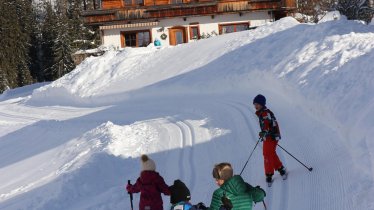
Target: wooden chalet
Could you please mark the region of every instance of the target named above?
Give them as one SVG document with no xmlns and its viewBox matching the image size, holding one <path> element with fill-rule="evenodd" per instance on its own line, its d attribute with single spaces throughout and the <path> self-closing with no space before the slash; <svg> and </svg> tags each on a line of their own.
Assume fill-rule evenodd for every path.
<svg viewBox="0 0 374 210">
<path fill-rule="evenodd" d="M 83 12 L 85 24 L 99 26 L 103 45 L 108 46 L 114 46 L 118 48 L 129 47 L 142 47 L 146 46 L 158 39 L 163 46 L 180 44 L 215 35 L 241 31 L 256 27 L 292 14 L 296 8 L 296 0 L 217 0 L 101 0 L 100 4 L 98 9 Z"/>
</svg>

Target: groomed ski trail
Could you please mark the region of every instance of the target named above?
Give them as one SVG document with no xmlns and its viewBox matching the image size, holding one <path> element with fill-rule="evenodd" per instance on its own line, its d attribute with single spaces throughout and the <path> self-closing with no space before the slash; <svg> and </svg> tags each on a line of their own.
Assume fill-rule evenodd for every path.
<svg viewBox="0 0 374 210">
<path fill-rule="evenodd" d="M 248 97 L 242 97 L 224 100 L 213 97 L 204 99 L 198 98 L 182 101 L 180 106 L 169 106 L 168 100 L 162 103 L 159 111 L 166 117 L 157 119 L 144 121 L 156 128 L 173 144 L 177 144 L 180 151 L 177 159 L 172 153 L 163 155 L 165 163 L 159 161 L 158 166 L 170 185 L 174 179 L 181 179 L 187 183 L 191 190 L 194 202 L 202 201 L 209 204 L 211 194 L 216 187 L 211 175 L 211 166 L 220 161 L 228 161 L 233 163 L 235 172 L 239 173 L 251 150 L 257 140 L 258 122 L 250 104 L 244 104 Z M 261 185 L 267 192 L 266 202 L 269 210 L 285 210 L 302 209 L 301 202 L 311 206 L 305 209 L 329 209 L 327 207 L 339 206 L 346 210 L 354 210 L 350 200 L 343 201 L 341 197 L 351 188 L 341 181 L 349 178 L 340 165 L 340 161 L 336 160 L 336 154 L 344 155 L 346 148 L 334 140 L 326 141 L 322 147 L 309 139 L 320 138 L 320 133 L 331 132 L 328 128 L 320 129 L 324 127 L 316 124 L 311 120 L 314 129 L 305 133 L 311 136 L 307 139 L 288 139 L 288 134 L 283 132 L 283 138 L 280 143 L 283 146 L 297 157 L 314 167 L 314 171 L 310 173 L 287 155 L 278 149 L 279 154 L 290 173 L 288 180 L 283 181 L 277 172 L 272 188 L 267 188 L 264 179 L 262 150 L 259 146 L 243 174 L 244 179 L 254 186 Z M 119 115 L 125 116 L 131 121 L 131 113 L 142 112 L 146 114 L 154 111 L 154 104 L 150 104 L 132 108 L 129 104 L 122 113 L 114 113 L 110 111 L 103 110 L 102 116 L 110 117 Z M 221 140 L 215 140 L 207 129 L 217 127 L 231 132 L 220 137 Z M 283 120 L 283 116 L 292 113 L 292 109 L 286 113 L 276 112 L 277 117 L 280 122 L 281 128 L 288 127 Z M 329 196 L 324 193 L 324 188 L 335 188 L 334 192 L 327 192 Z M 322 161 L 327 159 L 333 161 L 323 166 Z M 263 209 L 262 205 L 257 204 L 255 209 Z M 200 148 L 200 144 L 209 144 L 209 149 L 205 146 Z M 290 127 L 299 124 L 295 120 Z M 208 186 L 204 191 L 200 186 Z M 330 150 L 339 151 L 333 154 Z M 204 121 L 203 125 L 197 121 Z M 210 139 L 207 143 L 203 139 Z M 43 110 L 49 110 L 46 106 Z M 64 115 L 63 110 L 59 114 Z M 8 196 L 2 193 L 4 198 Z M 77 112 L 77 117 L 81 114 Z M 333 166 L 333 170 L 328 169 Z M 330 180 L 330 176 L 335 178 Z"/>
</svg>

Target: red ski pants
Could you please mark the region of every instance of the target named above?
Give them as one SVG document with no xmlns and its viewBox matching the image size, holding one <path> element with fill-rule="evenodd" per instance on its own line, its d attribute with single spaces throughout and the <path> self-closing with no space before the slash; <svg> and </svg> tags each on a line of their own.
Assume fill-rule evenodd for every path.
<svg viewBox="0 0 374 210">
<path fill-rule="evenodd" d="M 277 170 L 281 168 L 283 164 L 282 163 L 279 158 L 276 152 L 276 148 L 278 143 L 279 142 L 271 139 L 266 139 L 263 143 L 263 148 L 264 162 L 265 174 L 270 175 L 270 174 L 273 175 L 275 170 Z"/>
</svg>

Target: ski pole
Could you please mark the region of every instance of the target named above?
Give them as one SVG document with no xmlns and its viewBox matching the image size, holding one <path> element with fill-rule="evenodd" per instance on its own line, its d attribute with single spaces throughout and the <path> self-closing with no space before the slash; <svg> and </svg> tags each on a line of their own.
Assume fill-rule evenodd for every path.
<svg viewBox="0 0 374 210">
<path fill-rule="evenodd" d="M 241 176 L 246 167 L 250 159 L 258 145 L 260 141 L 260 139 L 259 139 L 256 144 L 250 155 L 243 168 L 240 174 Z"/>
<path fill-rule="evenodd" d="M 135 209 L 133 207 L 133 194 L 129 192 L 128 193 L 130 196 L 130 198 L 131 210 Z M 129 179 L 128 181 L 128 185 L 131 185 L 131 181 Z"/>
<path fill-rule="evenodd" d="M 262 201 L 264 206 L 265 210 L 267 210 L 267 207 L 265 201 Z"/>
<path fill-rule="evenodd" d="M 297 161 L 307 169 L 311 172 L 313 169 L 314 168 L 310 167 L 307 166 L 299 160 L 285 149 L 280 145 L 278 144 L 277 146 L 279 147 L 289 155 Z"/>
</svg>

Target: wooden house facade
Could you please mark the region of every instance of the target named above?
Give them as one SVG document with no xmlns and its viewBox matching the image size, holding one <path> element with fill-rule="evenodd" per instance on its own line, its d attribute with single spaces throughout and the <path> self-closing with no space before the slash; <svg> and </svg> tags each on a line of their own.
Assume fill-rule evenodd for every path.
<svg viewBox="0 0 374 210">
<path fill-rule="evenodd" d="M 103 45 L 108 46 L 113 46 L 118 48 L 129 47 L 142 47 L 147 46 L 156 40 L 160 41 L 161 45 L 175 45 L 190 42 L 202 38 L 216 35 L 241 31 L 256 27 L 292 14 L 296 8 L 296 0 L 101 0 L 99 9 L 87 11 L 83 13 L 85 23 L 89 25 L 95 25 L 99 26 Z"/>
</svg>

